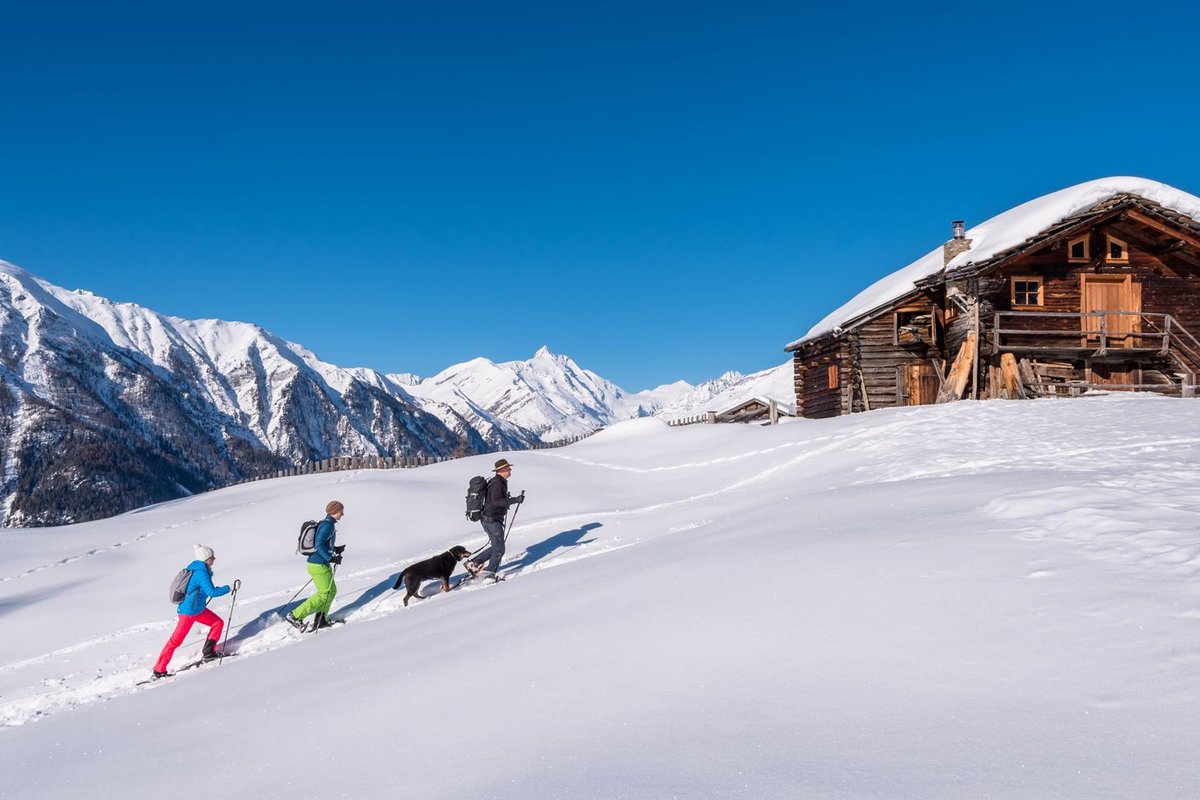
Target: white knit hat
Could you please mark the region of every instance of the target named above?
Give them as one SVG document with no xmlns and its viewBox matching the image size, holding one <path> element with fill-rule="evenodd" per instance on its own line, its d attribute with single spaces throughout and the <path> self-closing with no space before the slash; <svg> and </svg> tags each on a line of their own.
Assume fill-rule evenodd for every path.
<svg viewBox="0 0 1200 800">
<path fill-rule="evenodd" d="M 202 561 L 206 561 L 210 558 L 214 557 L 214 552 L 212 548 L 204 546 L 200 544 L 196 544 L 194 547 L 194 551 L 196 559 Z"/>
</svg>

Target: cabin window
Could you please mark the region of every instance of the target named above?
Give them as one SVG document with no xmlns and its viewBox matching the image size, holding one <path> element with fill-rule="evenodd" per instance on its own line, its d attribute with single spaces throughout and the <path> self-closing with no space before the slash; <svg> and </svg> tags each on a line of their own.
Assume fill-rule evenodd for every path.
<svg viewBox="0 0 1200 800">
<path fill-rule="evenodd" d="M 1089 238 L 1084 236 L 1071 240 L 1068 245 L 1069 262 L 1074 263 L 1088 262 L 1090 255 Z"/>
<path fill-rule="evenodd" d="M 894 315 L 894 335 L 893 344 L 904 347 L 921 346 L 931 346 L 933 338 L 933 309 L 927 308 L 915 308 L 899 309 Z"/>
<path fill-rule="evenodd" d="M 1106 263 L 1129 263 L 1129 252 L 1127 243 L 1108 234 L 1107 241 Z"/>
<path fill-rule="evenodd" d="M 839 369 L 837 365 L 830 365 L 827 369 L 827 388 L 834 389 L 839 387 Z"/>
<path fill-rule="evenodd" d="M 1024 306 L 1043 306 L 1042 283 L 1041 278 L 1031 277 L 1018 277 L 1012 279 L 1012 303 L 1013 307 Z"/>
</svg>

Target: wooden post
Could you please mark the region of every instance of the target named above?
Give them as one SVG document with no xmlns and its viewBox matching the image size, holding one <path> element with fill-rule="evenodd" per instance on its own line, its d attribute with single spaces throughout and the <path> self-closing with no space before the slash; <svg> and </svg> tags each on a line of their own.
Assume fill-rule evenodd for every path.
<svg viewBox="0 0 1200 800">
<path fill-rule="evenodd" d="M 978 356 L 980 325 L 979 300 L 976 298 L 973 304 L 973 327 L 975 335 L 975 351 L 972 355 L 972 370 L 971 374 L 972 396 L 972 400 L 978 400 L 978 384 L 979 360 Z"/>
<path fill-rule="evenodd" d="M 972 372 L 975 360 L 977 336 L 975 332 L 969 332 L 954 362 L 949 375 L 937 398 L 937 403 L 951 402 L 960 399 Z"/>
<path fill-rule="evenodd" d="M 770 398 L 769 403 L 769 416 L 770 424 L 774 425 L 778 424 L 779 418 L 778 404 L 776 400 Z"/>
<path fill-rule="evenodd" d="M 715 424 L 717 421 L 717 413 L 714 411 L 709 411 L 707 414 L 707 422 L 710 424 Z"/>
<path fill-rule="evenodd" d="M 1002 353 L 1001 358 L 1002 383 L 1008 399 L 1026 399 L 1015 356 L 1011 353 Z"/>
<path fill-rule="evenodd" d="M 1020 377 L 1023 387 L 1028 387 L 1028 391 L 1023 392 L 1023 397 L 1028 399 L 1030 391 L 1039 396 L 1042 392 L 1040 382 L 1036 373 L 1028 359 L 1020 359 L 1018 362 L 1018 376 Z"/>
</svg>

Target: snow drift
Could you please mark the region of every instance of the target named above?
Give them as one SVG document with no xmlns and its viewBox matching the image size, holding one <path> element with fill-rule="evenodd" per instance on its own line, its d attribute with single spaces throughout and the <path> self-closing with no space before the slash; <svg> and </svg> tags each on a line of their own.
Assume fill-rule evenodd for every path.
<svg viewBox="0 0 1200 800">
<path fill-rule="evenodd" d="M 456 544 L 481 545 L 481 530 L 461 517 L 466 479 L 489 468 L 492 455 L 413 470 L 308 476 L 239 486 L 76 527 L 0 532 L 0 757 L 8 768 L 0 796 L 43 799 L 116 796 L 139 800 L 192 789 L 238 796 L 710 798 L 1186 797 L 1196 784 L 1200 540 L 1195 523 L 1200 507 L 1200 403 L 1141 396 L 1108 396 L 1069 401 L 986 402 L 903 409 L 764 427 L 637 423 L 559 450 L 515 453 L 512 489 L 529 493 L 510 538 L 506 583 L 439 594 L 405 609 L 390 586 L 402 566 Z M 216 548 L 216 581 L 242 580 L 229 644 L 238 657 L 140 687 L 174 620 L 163 593 L 197 541 Z M 294 633 L 277 616 L 307 577 L 293 547 L 298 526 L 333 497 L 347 504 L 338 542 L 348 545 L 334 608 L 349 624 L 307 637 Z M 199 652 L 198 633 L 175 656 L 178 666 Z"/>
</svg>

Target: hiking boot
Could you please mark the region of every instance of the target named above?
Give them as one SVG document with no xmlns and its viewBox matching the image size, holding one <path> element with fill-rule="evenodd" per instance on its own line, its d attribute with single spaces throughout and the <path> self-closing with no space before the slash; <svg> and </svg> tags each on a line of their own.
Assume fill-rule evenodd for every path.
<svg viewBox="0 0 1200 800">
<path fill-rule="evenodd" d="M 301 632 L 304 632 L 306 628 L 306 623 L 292 615 L 290 612 L 285 617 L 286 622 Z"/>
<path fill-rule="evenodd" d="M 473 578 L 477 576 L 482 569 L 482 565 L 470 562 L 466 562 L 464 566 L 469 575 Z"/>
<path fill-rule="evenodd" d="M 216 641 L 211 639 L 206 639 L 203 646 L 202 653 L 202 660 L 207 661 L 217 659 L 219 656 L 215 649 L 216 645 Z"/>
<path fill-rule="evenodd" d="M 313 629 L 316 630 L 331 627 L 335 624 L 327 618 L 326 614 L 322 613 L 317 613 L 314 622 Z"/>
<path fill-rule="evenodd" d="M 153 679 L 158 679 L 167 677 L 171 674 L 166 671 L 162 671 L 154 670 L 152 673 Z"/>
</svg>

